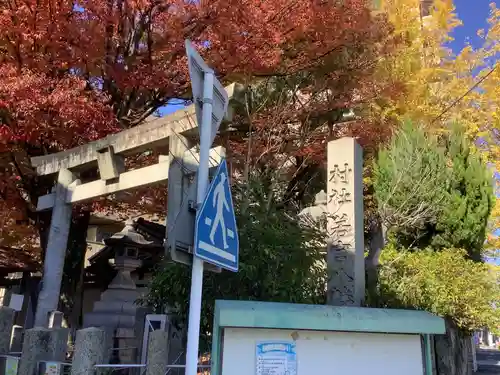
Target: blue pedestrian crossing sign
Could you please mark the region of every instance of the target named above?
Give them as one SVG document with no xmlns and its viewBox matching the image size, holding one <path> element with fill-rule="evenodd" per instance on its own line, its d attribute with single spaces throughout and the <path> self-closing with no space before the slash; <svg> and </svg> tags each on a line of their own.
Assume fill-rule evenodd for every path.
<svg viewBox="0 0 500 375">
<path fill-rule="evenodd" d="M 232 199 L 231 191 L 228 179 L 228 172 L 226 160 L 222 159 L 203 203 L 197 214 L 195 226 L 194 254 L 205 261 L 220 267 L 234 272 L 238 272 L 239 254 L 239 242 L 234 209 Z"/>
</svg>

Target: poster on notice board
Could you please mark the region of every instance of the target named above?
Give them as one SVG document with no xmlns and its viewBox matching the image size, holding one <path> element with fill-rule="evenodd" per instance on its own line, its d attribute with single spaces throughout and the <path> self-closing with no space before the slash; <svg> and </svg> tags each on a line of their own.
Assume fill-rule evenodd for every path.
<svg viewBox="0 0 500 375">
<path fill-rule="evenodd" d="M 296 346 L 294 342 L 280 341 L 266 341 L 256 343 L 256 375 L 297 375 L 297 361 Z"/>
<path fill-rule="evenodd" d="M 6 359 L 6 367 L 5 374 L 8 375 L 17 375 L 19 359 L 14 357 L 7 356 Z"/>
</svg>

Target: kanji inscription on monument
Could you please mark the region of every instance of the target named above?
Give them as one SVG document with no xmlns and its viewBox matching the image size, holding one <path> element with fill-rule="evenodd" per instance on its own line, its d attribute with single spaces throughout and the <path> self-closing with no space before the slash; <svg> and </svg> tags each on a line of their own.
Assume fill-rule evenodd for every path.
<svg viewBox="0 0 500 375">
<path fill-rule="evenodd" d="M 364 266 L 363 219 L 363 189 L 362 170 L 363 166 L 362 149 L 354 138 L 345 137 L 328 143 L 327 216 L 328 220 L 327 229 L 329 238 L 327 262 L 328 266 L 328 282 L 327 303 L 334 305 L 360 306 L 364 298 L 365 277 Z"/>
</svg>

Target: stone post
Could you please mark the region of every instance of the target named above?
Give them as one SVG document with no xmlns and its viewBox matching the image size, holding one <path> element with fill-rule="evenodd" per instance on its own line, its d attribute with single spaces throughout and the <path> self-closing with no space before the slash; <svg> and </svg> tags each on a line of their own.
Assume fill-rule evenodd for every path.
<svg viewBox="0 0 500 375">
<path fill-rule="evenodd" d="M 18 375 L 34 375 L 39 361 L 47 361 L 64 362 L 67 350 L 68 330 L 63 328 L 53 329 L 49 329 L 40 327 L 36 327 L 25 331 L 23 346 L 23 351 L 20 360 Z"/>
<path fill-rule="evenodd" d="M 168 358 L 169 350 L 169 333 L 161 330 L 156 330 L 150 333 L 149 337 L 147 355 L 147 364 L 146 375 L 164 375 L 167 369 L 167 365 L 169 364 Z"/>
<path fill-rule="evenodd" d="M 362 175 L 363 165 L 362 149 L 353 138 L 345 137 L 328 143 L 328 150 L 327 213 L 328 219 L 327 227 L 329 238 L 327 261 L 328 274 L 327 297 L 327 303 L 332 305 L 351 306 L 360 306 L 364 300 L 365 286 L 364 253 L 363 183 Z"/>
<path fill-rule="evenodd" d="M 0 355 L 8 354 L 10 351 L 11 338 L 15 311 L 11 308 L 2 306 L 0 309 Z"/>
<path fill-rule="evenodd" d="M 82 330 L 78 330 L 76 335 L 75 348 L 71 371 L 71 375 L 91 375 L 96 373 L 94 365 L 104 363 L 107 357 L 107 349 L 108 351 L 106 335 L 105 331 L 94 327 L 90 327 Z"/>
<path fill-rule="evenodd" d="M 55 198 L 44 263 L 44 267 L 42 285 L 38 299 L 35 321 L 35 327 L 48 327 L 49 312 L 57 310 L 59 299 L 63 273 L 64 263 L 71 221 L 72 206 L 66 202 L 68 193 L 71 189 L 70 184 L 75 180 L 75 176 L 67 169 L 60 169 L 55 191 Z"/>
</svg>

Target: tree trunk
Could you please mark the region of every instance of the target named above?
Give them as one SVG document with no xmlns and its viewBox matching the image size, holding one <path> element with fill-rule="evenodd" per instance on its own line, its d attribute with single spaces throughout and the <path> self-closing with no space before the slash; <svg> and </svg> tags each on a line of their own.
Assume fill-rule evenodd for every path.
<svg viewBox="0 0 500 375">
<path fill-rule="evenodd" d="M 472 375 L 472 365 L 470 358 L 472 348 L 471 341 L 471 336 L 459 330 L 455 324 L 450 319 L 446 319 L 446 333 L 443 335 L 436 335 L 434 341 L 438 375 Z"/>
</svg>

